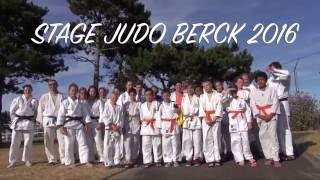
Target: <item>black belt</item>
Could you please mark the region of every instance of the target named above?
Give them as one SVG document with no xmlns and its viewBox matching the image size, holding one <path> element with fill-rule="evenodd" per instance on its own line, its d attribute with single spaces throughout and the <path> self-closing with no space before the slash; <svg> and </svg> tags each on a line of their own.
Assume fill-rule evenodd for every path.
<svg viewBox="0 0 320 180">
<path fill-rule="evenodd" d="M 35 122 L 34 116 L 22 116 L 15 114 L 15 115 L 18 119 L 17 118 L 17 122 L 23 120 L 28 120 L 34 122 Z"/>
<path fill-rule="evenodd" d="M 82 123 L 84 125 L 86 124 L 82 121 L 82 117 L 78 117 L 66 116 L 66 120 L 64 121 L 63 125 L 67 123 L 67 122 L 74 121 L 78 121 Z"/>
<path fill-rule="evenodd" d="M 287 96 L 286 98 L 280 98 L 279 100 L 280 102 L 284 101 L 288 101 L 288 100 Z"/>
<path fill-rule="evenodd" d="M 90 116 L 91 119 L 94 120 L 98 121 L 100 117 L 98 116 Z"/>
</svg>

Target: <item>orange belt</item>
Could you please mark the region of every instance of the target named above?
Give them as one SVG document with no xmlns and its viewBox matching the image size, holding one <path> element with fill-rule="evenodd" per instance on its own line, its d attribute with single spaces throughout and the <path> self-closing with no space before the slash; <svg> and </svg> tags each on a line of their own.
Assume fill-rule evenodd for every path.
<svg viewBox="0 0 320 180">
<path fill-rule="evenodd" d="M 259 111 L 259 113 L 261 113 L 265 116 L 269 114 L 265 111 L 273 106 L 272 105 L 268 105 L 262 106 L 256 105 L 256 107 Z"/>
<path fill-rule="evenodd" d="M 162 121 L 169 122 L 170 122 L 170 127 L 169 132 L 172 133 L 175 128 L 176 120 L 178 119 L 162 119 Z"/>
<path fill-rule="evenodd" d="M 215 113 L 215 110 L 210 110 L 212 111 L 205 111 L 206 117 L 209 121 L 212 121 L 212 119 L 210 115 Z"/>
<path fill-rule="evenodd" d="M 154 128 L 154 123 L 155 119 L 144 119 L 143 122 L 145 122 L 147 126 L 150 125 L 153 130 Z"/>
<path fill-rule="evenodd" d="M 243 119 L 243 115 L 244 111 L 238 111 L 240 110 L 236 111 L 235 110 L 233 111 L 229 111 L 229 113 L 233 113 L 232 117 L 230 118 L 235 119 L 238 115 L 242 115 L 241 116 Z"/>
</svg>

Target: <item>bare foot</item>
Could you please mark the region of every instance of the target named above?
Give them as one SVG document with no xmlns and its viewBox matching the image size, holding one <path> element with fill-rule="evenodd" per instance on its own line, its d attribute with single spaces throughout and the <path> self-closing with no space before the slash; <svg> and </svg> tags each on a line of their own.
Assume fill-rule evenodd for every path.
<svg viewBox="0 0 320 180">
<path fill-rule="evenodd" d="M 238 163 L 239 166 L 244 166 L 245 164 L 245 162 L 243 161 L 241 161 L 239 162 Z"/>
<path fill-rule="evenodd" d="M 268 165 L 272 165 L 273 161 L 271 160 L 266 160 L 264 164 L 270 166 Z"/>
<path fill-rule="evenodd" d="M 276 168 L 281 168 L 282 166 L 280 162 L 278 161 L 274 161 L 274 165 L 272 165 Z"/>
</svg>

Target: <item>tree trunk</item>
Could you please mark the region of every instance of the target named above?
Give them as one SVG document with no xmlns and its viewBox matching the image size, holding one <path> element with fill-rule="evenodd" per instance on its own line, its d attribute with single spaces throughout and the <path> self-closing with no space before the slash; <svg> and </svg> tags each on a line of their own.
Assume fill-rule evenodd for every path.
<svg viewBox="0 0 320 180">
<path fill-rule="evenodd" d="M 3 89 L 2 89 L 4 86 L 3 78 L 0 78 L 0 117 L 2 114 L 2 101 L 3 93 Z M 2 121 L 2 118 L 0 118 L 0 145 L 2 145 L 2 129 L 3 131 L 2 123 L 3 125 Z"/>
<path fill-rule="evenodd" d="M 96 55 L 95 57 L 94 70 L 93 84 L 97 89 L 99 85 L 100 75 L 100 56 L 101 52 L 100 43 L 99 37 L 97 35 L 96 42 Z"/>
</svg>

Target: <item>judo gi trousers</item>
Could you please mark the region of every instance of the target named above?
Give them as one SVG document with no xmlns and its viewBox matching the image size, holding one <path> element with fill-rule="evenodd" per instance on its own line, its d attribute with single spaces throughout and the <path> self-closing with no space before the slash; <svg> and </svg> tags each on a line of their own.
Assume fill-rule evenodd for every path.
<svg viewBox="0 0 320 180">
<path fill-rule="evenodd" d="M 203 119 L 202 123 L 203 137 L 203 151 L 205 159 L 206 162 L 209 163 L 216 162 L 220 162 L 221 158 L 220 153 L 220 142 L 219 142 L 221 138 L 221 125 L 220 121 L 215 122 L 212 126 L 207 125 L 207 124 Z"/>
<path fill-rule="evenodd" d="M 248 134 L 248 132 L 244 131 L 242 132 L 234 132 L 230 133 L 231 141 L 231 150 L 233 154 L 234 158 L 236 162 L 241 162 L 245 160 L 249 160 L 253 159 L 253 156 L 250 149 L 250 144 Z"/>
<path fill-rule="evenodd" d="M 180 140 L 180 134 L 175 134 L 177 135 L 162 135 L 162 143 L 163 159 L 165 163 L 178 162 L 180 153 L 181 152 L 180 149 L 181 145 Z"/>
<path fill-rule="evenodd" d="M 140 139 L 140 134 L 134 134 L 128 133 L 123 136 L 124 138 L 124 149 L 125 159 L 127 163 L 132 162 L 133 162 L 137 161 L 140 149 L 140 144 L 141 146 Z"/>
<path fill-rule="evenodd" d="M 142 144 L 143 162 L 145 164 L 149 164 L 154 162 L 156 163 L 160 163 L 162 159 L 162 150 L 161 135 L 142 135 Z"/>
<path fill-rule="evenodd" d="M 279 144 L 277 134 L 277 120 L 272 120 L 268 122 L 262 121 L 260 125 L 259 133 L 259 137 L 263 153 L 266 159 L 274 160 L 275 161 L 279 161 Z"/>
<path fill-rule="evenodd" d="M 231 152 L 231 142 L 229 130 L 229 120 L 227 115 L 223 115 L 223 118 L 221 122 L 221 142 L 220 153 L 223 154 L 228 154 L 226 153 Z"/>
<path fill-rule="evenodd" d="M 56 138 L 58 142 L 58 147 L 60 159 L 61 164 L 64 164 L 65 162 L 65 152 L 64 135 L 60 133 L 60 131 L 55 127 L 44 127 L 44 139 L 45 153 L 47 157 L 49 163 L 56 162 L 58 161 L 56 150 L 55 152 L 55 147 L 54 142 Z"/>
<path fill-rule="evenodd" d="M 121 135 L 119 134 L 114 133 L 112 130 L 105 130 L 104 145 L 103 152 L 104 162 L 105 166 L 111 166 L 118 165 L 120 164 L 121 156 L 121 152 L 120 152 L 122 148 L 120 149 L 121 145 L 122 147 L 121 139 Z"/>
<path fill-rule="evenodd" d="M 278 131 L 278 135 L 280 147 L 280 150 L 284 155 L 289 156 L 293 156 L 294 154 L 293 144 L 292 135 L 290 127 L 289 105 L 288 101 L 281 101 L 280 104 L 280 114 L 278 117 L 278 121 L 277 119 L 278 125 L 277 129 Z"/>
<path fill-rule="evenodd" d="M 97 153 L 99 160 L 99 162 L 103 162 L 103 140 L 102 135 L 103 137 L 103 131 L 101 130 L 99 130 L 94 127 L 92 127 L 89 133 L 88 135 L 87 133 L 87 142 L 89 150 L 89 161 L 92 162 L 95 160 L 95 156 Z"/>
<path fill-rule="evenodd" d="M 70 165 L 75 163 L 74 150 L 75 142 L 77 142 L 78 146 L 78 151 L 80 163 L 83 164 L 88 162 L 89 151 L 88 148 L 86 141 L 86 136 L 83 128 L 79 129 L 76 129 L 66 128 L 67 133 L 64 137 L 65 143 L 65 165 Z"/>
<path fill-rule="evenodd" d="M 9 164 L 16 163 L 18 158 L 20 146 L 22 139 L 24 142 L 24 146 L 22 158 L 22 161 L 27 162 L 31 162 L 32 156 L 31 157 L 32 151 L 31 153 L 32 148 L 32 144 L 33 140 L 34 132 L 33 130 L 12 130 L 10 150 L 9 151 Z"/>
<path fill-rule="evenodd" d="M 202 130 L 200 129 L 185 129 L 184 127 L 182 137 L 182 148 L 183 154 L 186 158 L 186 161 L 197 160 L 198 158 L 198 160 L 202 159 Z"/>
</svg>

